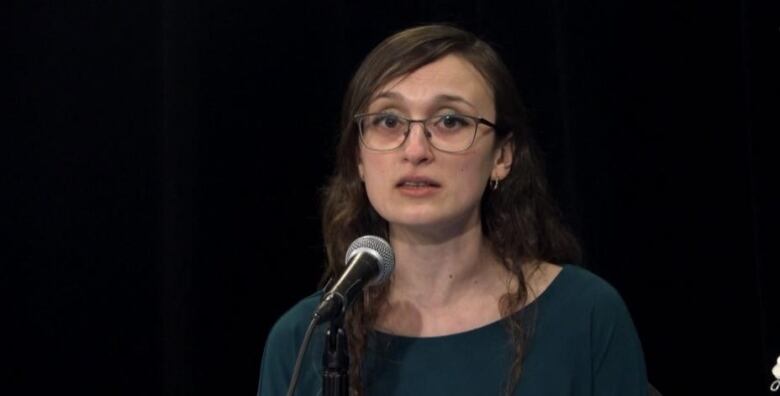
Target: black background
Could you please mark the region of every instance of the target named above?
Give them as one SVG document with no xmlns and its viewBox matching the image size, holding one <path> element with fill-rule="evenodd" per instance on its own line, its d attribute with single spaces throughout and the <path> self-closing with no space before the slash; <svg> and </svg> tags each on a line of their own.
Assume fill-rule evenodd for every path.
<svg viewBox="0 0 780 396">
<path fill-rule="evenodd" d="M 774 191 L 774 136 L 778 131 L 779 3 L 771 1 L 652 2 L 537 0 L 487 4 L 479 1 L 281 3 L 166 0 L 125 2 L 6 2 L 0 15 L 3 48 L 2 171 L 2 307 L 2 384 L 17 394 L 202 395 L 255 393 L 264 338 L 276 318 L 299 299 L 314 291 L 323 263 L 318 204 L 319 189 L 332 168 L 332 151 L 343 89 L 360 60 L 381 39 L 399 29 L 423 22 L 453 21 L 493 43 L 509 65 L 532 112 L 554 190 L 568 221 L 586 246 L 585 266 L 611 282 L 627 300 L 645 349 L 651 382 L 665 394 L 769 394 L 770 370 L 780 350 L 778 270 L 773 253 L 778 196 Z"/>
</svg>

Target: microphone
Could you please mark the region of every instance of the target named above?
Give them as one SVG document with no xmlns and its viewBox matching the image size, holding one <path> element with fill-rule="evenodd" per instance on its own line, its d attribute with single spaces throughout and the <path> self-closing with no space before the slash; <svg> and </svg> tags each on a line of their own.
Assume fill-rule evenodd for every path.
<svg viewBox="0 0 780 396">
<path fill-rule="evenodd" d="M 384 239 L 371 235 L 367 235 L 358 238 L 350 245 L 345 256 L 346 269 L 337 280 L 325 293 L 313 316 L 317 323 L 319 323 L 339 317 L 345 313 L 347 308 L 357 294 L 364 286 L 379 284 L 387 280 L 394 269 L 394 256 L 391 246 Z"/>
</svg>

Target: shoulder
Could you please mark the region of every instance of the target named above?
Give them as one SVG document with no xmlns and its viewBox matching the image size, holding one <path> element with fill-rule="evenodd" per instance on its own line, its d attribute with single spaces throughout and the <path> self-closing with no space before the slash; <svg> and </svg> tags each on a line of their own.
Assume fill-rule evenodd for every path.
<svg viewBox="0 0 780 396">
<path fill-rule="evenodd" d="M 298 351 L 302 343 L 312 315 L 323 293 L 319 291 L 301 300 L 279 317 L 268 333 L 262 355 L 260 382 L 261 389 L 265 391 L 260 394 L 277 394 L 281 389 L 285 389 L 293 368 Z"/>
<path fill-rule="evenodd" d="M 584 338 L 578 338 L 588 355 L 595 388 L 601 389 L 622 389 L 618 393 L 623 395 L 643 394 L 647 383 L 643 351 L 640 339 L 627 306 L 618 291 L 610 283 L 587 269 L 573 265 L 565 265 L 553 284 L 556 298 L 549 305 L 558 324 L 566 322 L 569 328 Z"/>
<path fill-rule="evenodd" d="M 619 306 L 625 306 L 624 302 L 618 290 L 606 280 L 592 272 L 582 267 L 574 265 L 564 265 L 563 269 L 559 275 L 561 294 L 567 297 L 575 299 L 581 303 L 592 307 Z"/>
<path fill-rule="evenodd" d="M 270 358 L 274 356 L 295 356 L 297 349 L 303 338 L 310 322 L 313 313 L 323 293 L 319 291 L 301 300 L 279 317 L 270 330 L 266 339 L 264 355 Z"/>
<path fill-rule="evenodd" d="M 297 341 L 302 339 L 309 324 L 311 317 L 319 302 L 322 295 L 322 291 L 318 291 L 301 300 L 279 317 L 272 327 L 268 335 L 266 343 L 266 349 L 287 341 Z"/>
<path fill-rule="evenodd" d="M 637 361 L 637 366 L 643 368 L 643 356 L 640 339 L 627 306 L 620 294 L 612 285 L 597 275 L 583 268 L 575 266 L 568 266 L 562 274 L 568 272 L 569 283 L 572 295 L 576 295 L 581 304 L 580 308 L 587 317 L 586 322 L 590 326 L 591 342 L 595 360 L 599 362 L 606 359 L 609 354 L 619 351 L 624 358 L 614 360 L 629 359 L 633 355 Z"/>
<path fill-rule="evenodd" d="M 558 322 L 567 321 L 591 328 L 587 331 L 602 332 L 608 332 L 616 325 L 631 332 L 633 325 L 629 310 L 624 300 L 616 288 L 603 278 L 582 267 L 574 265 L 563 265 L 562 269 L 541 297 L 543 309 L 549 317 Z"/>
</svg>

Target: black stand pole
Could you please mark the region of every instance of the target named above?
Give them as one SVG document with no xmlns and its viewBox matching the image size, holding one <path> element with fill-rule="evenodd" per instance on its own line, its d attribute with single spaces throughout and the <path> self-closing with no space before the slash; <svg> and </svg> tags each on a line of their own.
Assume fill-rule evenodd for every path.
<svg viewBox="0 0 780 396">
<path fill-rule="evenodd" d="M 323 396 L 348 396 L 349 392 L 349 378 L 348 373 L 349 359 L 346 335 L 342 327 L 342 318 L 336 318 L 331 321 L 330 326 L 326 334 L 326 344 L 324 349 L 323 360 L 324 369 L 323 376 Z"/>
</svg>

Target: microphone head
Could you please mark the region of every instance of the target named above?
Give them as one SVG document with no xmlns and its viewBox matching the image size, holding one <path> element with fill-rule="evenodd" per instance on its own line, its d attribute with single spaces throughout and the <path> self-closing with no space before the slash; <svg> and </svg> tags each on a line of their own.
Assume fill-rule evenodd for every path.
<svg viewBox="0 0 780 396">
<path fill-rule="evenodd" d="M 371 235 L 367 235 L 358 238 L 352 242 L 346 252 L 345 263 L 349 263 L 353 256 L 359 252 L 366 251 L 377 257 L 378 261 L 379 272 L 376 276 L 370 283 L 373 284 L 378 284 L 387 280 L 394 269 L 394 254 L 391 246 L 383 239 L 379 237 Z"/>
</svg>

